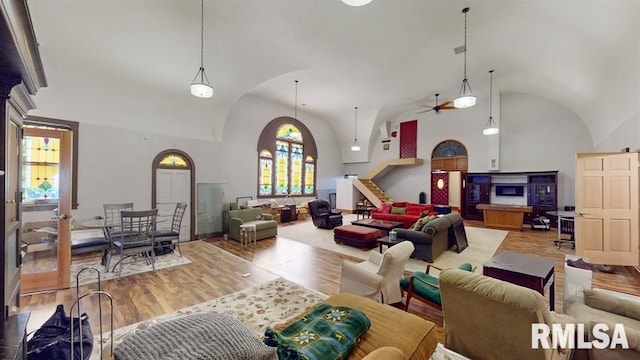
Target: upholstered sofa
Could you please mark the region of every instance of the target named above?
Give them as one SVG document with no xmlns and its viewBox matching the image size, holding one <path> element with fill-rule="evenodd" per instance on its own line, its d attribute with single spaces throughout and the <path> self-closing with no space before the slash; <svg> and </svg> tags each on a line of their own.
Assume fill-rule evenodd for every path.
<svg viewBox="0 0 640 360">
<path fill-rule="evenodd" d="M 527 360 L 532 359 L 550 360 L 555 359 L 568 359 L 572 353 L 571 349 L 556 348 L 532 347 L 532 324 L 545 324 L 551 327 L 555 323 L 562 326 L 575 323 L 575 319 L 570 316 L 549 311 L 547 300 L 537 291 L 486 276 L 459 269 L 445 269 L 439 276 L 439 282 L 444 320 L 445 342 L 447 348 L 474 360 L 515 359 Z M 547 342 L 552 345 L 552 334 L 548 335 Z"/>
<path fill-rule="evenodd" d="M 345 306 L 355 308 L 363 312 L 371 322 L 371 326 L 355 347 L 348 359 L 353 360 L 391 360 L 396 359 L 419 360 L 429 359 L 437 345 L 436 328 L 433 323 L 389 305 L 381 304 L 367 298 L 348 293 L 341 293 L 327 298 L 323 303 L 339 306 Z M 284 324 L 277 325 L 275 330 L 282 330 L 288 325 L 305 316 L 312 309 L 310 309 Z"/>
<path fill-rule="evenodd" d="M 462 220 L 459 213 L 454 212 L 448 214 L 442 215 L 426 223 L 420 230 L 402 229 L 395 229 L 398 239 L 411 241 L 414 245 L 415 249 L 411 257 L 429 262 L 431 262 L 457 242 L 453 230 L 452 225 L 462 226 Z"/>
<path fill-rule="evenodd" d="M 567 314 L 573 316 L 578 324 L 584 324 L 585 332 L 585 342 L 594 340 L 591 330 L 593 325 L 600 323 L 606 324 L 611 328 L 607 332 L 610 338 L 613 334 L 613 327 L 617 324 L 622 324 L 625 329 L 625 333 L 630 349 L 626 350 L 620 349 L 579 349 L 575 351 L 574 360 L 609 360 L 640 359 L 640 297 L 620 293 L 601 289 L 584 289 L 584 297 L 576 297 L 574 302 L 568 304 Z"/>
<path fill-rule="evenodd" d="M 381 207 L 371 211 L 371 218 L 381 220 L 398 221 L 402 222 L 405 229 L 410 228 L 421 216 L 425 212 L 434 215 L 438 214 L 434 209 L 433 204 L 419 204 L 407 202 L 395 202 L 391 203 L 383 203 Z"/>
<path fill-rule="evenodd" d="M 248 208 L 250 209 L 229 210 L 229 238 L 239 241 L 241 236 L 240 225 L 247 224 L 254 224 L 256 227 L 256 240 L 260 240 L 273 237 L 277 235 L 277 221 L 273 220 L 273 216 L 270 214 L 263 214 L 260 208 Z"/>
</svg>

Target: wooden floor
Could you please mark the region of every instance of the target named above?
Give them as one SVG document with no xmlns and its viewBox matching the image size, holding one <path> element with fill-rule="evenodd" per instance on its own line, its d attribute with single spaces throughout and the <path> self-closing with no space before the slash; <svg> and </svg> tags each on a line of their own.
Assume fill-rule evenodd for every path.
<svg viewBox="0 0 640 360">
<path fill-rule="evenodd" d="M 186 243 L 182 244 L 182 253 L 191 260 L 191 264 L 125 277 L 119 280 L 103 281 L 103 289 L 113 297 L 115 328 L 144 320 L 234 292 L 280 277 L 290 280 L 328 295 L 338 293 L 342 260 L 349 260 L 358 262 L 362 260 L 316 248 L 285 238 L 276 238 L 259 241 L 255 249 L 241 250 L 236 241 L 216 239 Z M 556 309 L 561 311 L 564 267 L 563 262 L 565 254 L 574 254 L 573 250 L 566 244 L 559 250 L 552 244 L 557 235 L 556 231 L 534 231 L 525 228 L 522 232 L 510 231 L 497 251 L 508 250 L 556 259 Z M 76 288 L 38 294 L 24 295 L 21 299 L 22 311 L 33 311 L 34 322 L 42 321 L 52 314 L 57 304 L 65 304 L 67 312 L 75 298 Z M 615 274 L 596 272 L 593 282 L 594 287 L 640 295 L 640 280 L 633 269 L 619 268 Z M 412 301 L 409 312 L 438 324 L 438 341 L 444 342 L 441 312 L 418 301 Z M 90 301 L 82 306 L 90 315 L 97 314 L 97 301 Z M 80 294 L 95 289 L 94 285 L 80 287 Z M 481 227 L 481 222 L 465 221 L 465 225 Z M 227 256 L 220 248 L 238 256 Z M 109 312 L 104 312 L 105 318 L 109 316 Z M 92 325 L 97 326 L 95 320 Z"/>
</svg>

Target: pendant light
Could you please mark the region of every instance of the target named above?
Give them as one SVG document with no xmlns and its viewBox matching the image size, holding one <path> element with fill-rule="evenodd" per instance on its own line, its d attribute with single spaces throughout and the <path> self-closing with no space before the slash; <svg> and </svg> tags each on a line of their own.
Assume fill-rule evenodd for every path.
<svg viewBox="0 0 640 360">
<path fill-rule="evenodd" d="M 342 2 L 350 6 L 362 6 L 367 4 L 371 2 L 373 0 L 342 0 Z"/>
<path fill-rule="evenodd" d="M 461 11 L 464 15 L 464 57 L 464 76 L 458 97 L 454 99 L 454 107 L 459 108 L 465 108 L 474 106 L 476 103 L 476 98 L 472 91 L 467 78 L 467 14 L 469 10 L 468 6 Z"/>
<path fill-rule="evenodd" d="M 200 67 L 190 86 L 192 96 L 203 98 L 208 98 L 212 97 L 213 93 L 213 88 L 210 84 L 205 72 L 203 64 L 203 43 L 204 27 L 203 23 L 204 17 L 204 9 L 203 0 L 201 0 L 201 39 L 200 46 L 201 44 L 200 61 Z"/>
<path fill-rule="evenodd" d="M 354 107 L 355 113 L 355 121 L 354 140 L 353 144 L 351 147 L 351 151 L 360 151 L 361 148 L 360 147 L 358 143 L 357 136 L 357 114 L 358 106 Z"/>
<path fill-rule="evenodd" d="M 489 71 L 490 77 L 490 114 L 487 126 L 483 131 L 484 136 L 485 135 L 495 135 L 499 133 L 499 129 L 492 116 L 492 81 L 494 69 Z"/>
</svg>

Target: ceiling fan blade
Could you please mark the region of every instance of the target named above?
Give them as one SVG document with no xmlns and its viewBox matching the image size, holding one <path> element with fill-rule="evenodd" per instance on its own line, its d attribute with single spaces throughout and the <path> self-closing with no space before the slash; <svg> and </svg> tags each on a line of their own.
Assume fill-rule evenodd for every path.
<svg viewBox="0 0 640 360">
<path fill-rule="evenodd" d="M 417 112 L 417 114 L 427 113 L 425 112 L 427 112 L 435 110 L 432 108 L 424 110 Z"/>
<path fill-rule="evenodd" d="M 446 101 L 441 104 L 440 103 L 440 108 L 446 108 L 450 107 L 450 104 L 452 104 L 452 101 Z"/>
</svg>

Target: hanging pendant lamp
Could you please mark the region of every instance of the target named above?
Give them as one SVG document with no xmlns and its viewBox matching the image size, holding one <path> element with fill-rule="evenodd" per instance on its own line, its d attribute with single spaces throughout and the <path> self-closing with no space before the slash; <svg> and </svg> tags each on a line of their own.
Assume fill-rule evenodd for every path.
<svg viewBox="0 0 640 360">
<path fill-rule="evenodd" d="M 483 131 L 483 135 L 495 135 L 499 133 L 499 129 L 497 125 L 492 116 L 492 79 L 494 70 L 489 70 L 490 76 L 490 114 L 487 126 Z"/>
<path fill-rule="evenodd" d="M 476 98 L 472 91 L 467 78 L 467 14 L 469 11 L 469 7 L 465 7 L 462 11 L 464 15 L 464 57 L 464 76 L 458 97 L 454 99 L 454 108 L 465 108 L 474 106 L 476 103 Z"/>
<path fill-rule="evenodd" d="M 360 151 L 361 148 L 360 147 L 358 143 L 357 136 L 357 114 L 358 106 L 354 107 L 355 113 L 355 122 L 354 137 L 354 141 L 352 146 L 351 147 L 351 151 Z"/>
<path fill-rule="evenodd" d="M 210 84 L 205 72 L 203 64 L 203 43 L 204 27 L 203 23 L 204 17 L 204 9 L 203 0 L 201 0 L 201 39 L 200 46 L 201 44 L 200 61 L 200 67 L 190 86 L 192 96 L 203 98 L 208 98 L 212 97 L 213 93 L 213 88 Z"/>
<path fill-rule="evenodd" d="M 342 2 L 350 6 L 362 6 L 367 4 L 371 2 L 373 0 L 342 0 Z"/>
</svg>

